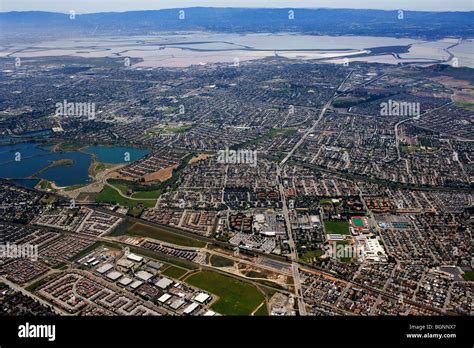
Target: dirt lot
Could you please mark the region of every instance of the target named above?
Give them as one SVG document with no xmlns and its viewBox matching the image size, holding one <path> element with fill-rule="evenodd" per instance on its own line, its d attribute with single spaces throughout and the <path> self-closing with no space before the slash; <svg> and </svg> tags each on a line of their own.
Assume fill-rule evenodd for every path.
<svg viewBox="0 0 474 348">
<path fill-rule="evenodd" d="M 473 111 L 474 105 L 472 101 L 474 98 L 474 86 L 468 81 L 456 79 L 451 77 L 443 76 L 441 77 L 437 77 L 431 78 L 434 80 L 448 87 L 453 89 L 454 93 L 452 98 L 459 106 L 464 107 Z"/>
<path fill-rule="evenodd" d="M 177 164 L 172 166 L 171 166 L 164 168 L 163 168 L 158 171 L 147 174 L 144 177 L 145 182 L 158 181 L 162 182 L 172 177 L 173 171 L 177 166 Z"/>
<path fill-rule="evenodd" d="M 191 160 L 187 163 L 190 164 L 190 165 L 199 161 L 204 160 L 210 157 L 212 157 L 212 155 L 210 154 L 200 153 L 202 154 L 199 154 L 190 159 Z"/>
</svg>

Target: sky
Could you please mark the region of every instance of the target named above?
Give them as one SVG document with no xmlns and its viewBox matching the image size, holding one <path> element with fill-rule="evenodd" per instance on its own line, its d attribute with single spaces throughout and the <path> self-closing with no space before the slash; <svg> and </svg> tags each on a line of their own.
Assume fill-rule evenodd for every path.
<svg viewBox="0 0 474 348">
<path fill-rule="evenodd" d="M 17 11 L 44 11 L 68 13 L 71 9 L 77 13 L 110 12 L 118 12 L 138 10 L 153 10 L 167 8 L 181 8 L 198 6 L 213 7 L 271 7 L 276 8 L 280 7 L 299 8 L 319 8 L 323 7 L 336 8 L 394 9 L 416 10 L 423 11 L 474 11 L 474 0 L 0 0 L 0 12 Z"/>
</svg>

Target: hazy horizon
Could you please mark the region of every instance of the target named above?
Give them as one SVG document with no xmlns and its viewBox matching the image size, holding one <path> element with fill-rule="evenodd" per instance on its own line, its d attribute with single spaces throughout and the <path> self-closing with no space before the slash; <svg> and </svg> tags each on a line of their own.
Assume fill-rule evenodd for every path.
<svg viewBox="0 0 474 348">
<path fill-rule="evenodd" d="M 41 11 L 67 13 L 72 10 L 79 14 L 106 12 L 119 12 L 166 9 L 175 8 L 203 7 L 260 8 L 304 8 L 313 9 L 320 8 L 396 10 L 400 9 L 416 11 L 474 11 L 474 2 L 470 0 L 460 0 L 454 3 L 443 0 L 419 0 L 415 3 L 411 0 L 400 0 L 395 3 L 388 0 L 365 0 L 359 1 L 355 5 L 353 0 L 302 0 L 295 4 L 287 0 L 242 0 L 238 1 L 232 0 L 193 0 L 183 1 L 183 5 L 173 0 L 152 1 L 146 0 L 103 0 L 99 3 L 93 0 L 80 0 L 64 2 L 63 0 L 47 0 L 39 2 L 35 0 L 2 0 L 0 4 L 0 12 L 23 11 Z"/>
</svg>

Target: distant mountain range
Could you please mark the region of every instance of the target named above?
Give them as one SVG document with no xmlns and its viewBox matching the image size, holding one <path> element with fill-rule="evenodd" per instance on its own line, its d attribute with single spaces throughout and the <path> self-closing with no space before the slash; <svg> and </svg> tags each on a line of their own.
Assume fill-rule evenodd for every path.
<svg viewBox="0 0 474 348">
<path fill-rule="evenodd" d="M 26 36 L 35 37 L 49 36 L 56 37 L 75 35 L 109 35 L 143 35 L 163 31 L 207 31 L 243 33 L 248 32 L 297 32 L 321 35 L 360 35 L 422 38 L 427 39 L 437 39 L 445 37 L 457 37 L 470 38 L 474 37 L 474 12 L 423 12 L 405 11 L 401 20 L 398 11 L 343 9 L 294 9 L 294 19 L 289 19 L 289 9 L 212 8 L 197 7 L 184 9 L 184 19 L 180 19 L 180 9 L 169 9 L 154 11 L 137 11 L 117 13 L 103 13 L 76 15 L 74 19 L 70 19 L 70 15 L 46 12 L 12 12 L 0 13 L 0 37 L 4 42 Z"/>
</svg>

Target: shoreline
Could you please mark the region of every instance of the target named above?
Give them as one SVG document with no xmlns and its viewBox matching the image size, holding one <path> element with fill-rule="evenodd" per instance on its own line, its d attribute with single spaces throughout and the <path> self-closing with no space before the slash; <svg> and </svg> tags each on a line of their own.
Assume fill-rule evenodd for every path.
<svg viewBox="0 0 474 348">
<path fill-rule="evenodd" d="M 45 178 L 39 177 L 40 174 L 52 168 L 68 166 L 72 166 L 76 164 L 76 161 L 67 158 L 51 161 L 40 169 L 28 176 L 3 178 L 3 179 L 11 181 L 18 180 L 37 180 L 38 182 L 34 187 L 44 190 L 38 186 L 45 179 L 51 186 L 55 190 L 64 191 L 69 187 L 77 186 L 82 187 L 96 183 L 95 179 L 100 172 L 115 168 L 114 170 L 118 169 L 122 166 L 126 165 L 128 163 L 110 163 L 98 161 L 96 153 L 88 152 L 85 150 L 93 146 L 100 147 L 106 147 L 111 148 L 118 147 L 138 149 L 149 151 L 147 155 L 153 151 L 151 148 L 142 146 L 129 146 L 105 144 L 85 145 L 69 150 L 60 148 L 63 143 L 67 145 L 67 141 L 55 141 L 52 139 L 33 139 L 35 138 L 28 139 L 18 138 L 19 141 L 13 142 L 0 143 L 0 146 L 6 146 L 24 143 L 33 143 L 35 147 L 40 148 L 51 153 L 69 153 L 78 152 L 90 156 L 91 161 L 87 170 L 90 181 L 88 182 L 64 186 L 59 186 L 55 181 Z M 105 167 L 101 170 L 95 173 L 97 167 L 101 165 Z M 34 158 L 38 156 L 30 156 Z"/>
</svg>

